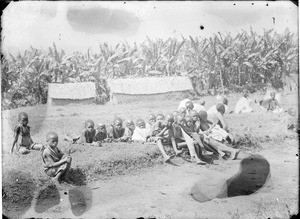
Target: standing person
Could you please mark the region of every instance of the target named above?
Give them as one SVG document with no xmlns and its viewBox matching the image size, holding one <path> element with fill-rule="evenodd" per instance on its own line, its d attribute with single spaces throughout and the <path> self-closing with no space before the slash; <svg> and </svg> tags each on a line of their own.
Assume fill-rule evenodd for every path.
<svg viewBox="0 0 300 219">
<path fill-rule="evenodd" d="M 30 128 L 28 125 L 29 121 L 28 116 L 28 114 L 24 112 L 22 112 L 18 114 L 18 125 L 15 127 L 14 132 L 14 140 L 11 149 L 11 153 L 12 155 L 15 145 L 17 146 L 17 151 L 22 154 L 24 155 L 30 153 L 30 150 L 41 150 L 43 149 L 43 145 L 35 143 L 33 141 L 30 134 Z"/>
<path fill-rule="evenodd" d="M 57 133 L 53 132 L 49 132 L 46 137 L 46 146 L 43 151 L 42 154 L 43 163 L 44 163 L 45 172 L 48 176 L 52 177 L 52 180 L 56 183 L 60 183 L 61 178 L 62 179 L 69 183 L 73 183 L 68 177 L 69 171 L 71 167 L 71 165 L 72 159 L 70 155 L 64 155 L 58 147 L 57 148 L 58 142 L 58 137 Z"/>
</svg>

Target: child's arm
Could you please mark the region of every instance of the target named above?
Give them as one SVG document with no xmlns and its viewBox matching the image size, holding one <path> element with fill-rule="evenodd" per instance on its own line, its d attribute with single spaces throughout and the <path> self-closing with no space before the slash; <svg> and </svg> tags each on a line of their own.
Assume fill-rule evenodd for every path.
<svg viewBox="0 0 300 219">
<path fill-rule="evenodd" d="M 68 162 L 68 161 L 70 158 L 70 156 L 67 156 L 63 158 L 57 162 L 54 162 L 51 157 L 47 154 L 43 156 L 44 158 L 44 159 L 46 166 L 44 167 L 56 167 L 61 165 L 66 162 Z"/>
<path fill-rule="evenodd" d="M 223 116 L 219 113 L 218 114 L 218 118 L 220 121 L 223 127 L 221 128 L 228 132 L 228 126 Z"/>
</svg>

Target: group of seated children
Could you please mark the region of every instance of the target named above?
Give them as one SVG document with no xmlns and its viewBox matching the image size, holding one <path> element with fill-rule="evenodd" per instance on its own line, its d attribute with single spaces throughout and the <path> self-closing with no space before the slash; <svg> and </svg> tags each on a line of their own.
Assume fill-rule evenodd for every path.
<svg viewBox="0 0 300 219">
<path fill-rule="evenodd" d="M 239 150 L 228 147 L 223 143 L 232 141 L 230 135 L 227 131 L 227 125 L 223 118 L 225 111 L 225 105 L 219 102 L 215 107 L 215 111 L 210 122 L 207 112 L 203 110 L 195 111 L 192 101 L 187 101 L 185 107 L 181 107 L 178 111 L 164 115 L 160 114 L 156 115 L 150 114 L 147 123 L 142 119 L 137 119 L 136 124 L 131 120 L 127 120 L 124 128 L 122 118 L 115 118 L 114 123 L 106 129 L 105 124 L 101 123 L 97 125 L 96 129 L 93 121 L 89 119 L 85 121 L 83 130 L 80 135 L 76 137 L 64 136 L 64 140 L 77 144 L 96 146 L 100 146 L 104 142 L 130 142 L 135 141 L 144 143 L 149 142 L 157 145 L 167 163 L 171 158 L 165 151 L 165 145 L 172 145 L 176 156 L 183 152 L 183 147 L 187 147 L 192 160 L 199 164 L 210 163 L 213 161 L 206 155 L 215 154 L 221 158 L 229 154 L 229 159 L 235 159 Z M 69 154 L 65 155 L 57 148 L 58 140 L 58 135 L 54 132 L 49 132 L 46 137 L 46 146 L 34 143 L 30 135 L 30 128 L 28 125 L 28 115 L 23 112 L 18 115 L 19 124 L 15 127 L 13 144 L 11 149 L 11 153 L 13 152 L 15 145 L 21 154 L 26 154 L 33 150 L 41 150 L 46 174 L 53 178 L 57 183 L 61 178 L 69 182 L 68 175 L 72 159 Z"/>
</svg>

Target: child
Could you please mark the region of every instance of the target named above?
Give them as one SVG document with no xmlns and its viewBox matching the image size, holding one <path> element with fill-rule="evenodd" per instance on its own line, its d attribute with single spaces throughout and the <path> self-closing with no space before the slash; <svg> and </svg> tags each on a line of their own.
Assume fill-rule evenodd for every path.
<svg viewBox="0 0 300 219">
<path fill-rule="evenodd" d="M 242 98 L 240 98 L 236 104 L 235 108 L 235 112 L 236 114 L 243 113 L 248 113 L 253 112 L 253 110 L 250 106 L 249 94 L 246 92 L 245 92 Z M 226 112 L 226 109 L 225 110 Z"/>
<path fill-rule="evenodd" d="M 178 111 L 174 111 L 173 114 L 174 121 L 176 121 L 177 115 L 180 113 Z"/>
<path fill-rule="evenodd" d="M 204 141 L 206 143 L 217 149 L 219 154 L 223 157 L 225 154 L 222 152 L 230 152 L 230 159 L 235 159 L 239 151 L 232 148 L 225 146 L 227 145 L 222 144 L 222 142 L 228 138 L 229 138 L 229 136 L 227 132 L 219 127 L 218 125 L 211 126 L 209 125 L 213 123 L 211 121 L 207 120 L 207 112 L 203 111 L 199 111 L 200 125 L 200 129 L 204 135 L 205 136 Z"/>
<path fill-rule="evenodd" d="M 186 135 L 182 129 L 182 128 L 185 124 L 185 120 L 183 116 L 181 115 L 177 115 L 176 120 L 177 121 L 173 123 L 174 137 L 177 144 L 179 144 L 185 142 L 188 148 L 191 158 L 198 164 L 204 164 L 199 158 L 201 150 L 200 146 L 198 144 L 194 144 L 193 139 Z M 198 154 L 196 152 L 197 150 Z"/>
<path fill-rule="evenodd" d="M 136 122 L 137 127 L 135 128 L 132 136 L 132 140 L 135 141 L 139 141 L 143 143 L 147 142 L 147 141 L 149 138 L 150 137 L 148 133 L 149 133 L 149 130 L 146 129 L 146 125 L 144 120 L 142 119 L 138 119 Z"/>
<path fill-rule="evenodd" d="M 185 106 L 187 114 L 188 113 L 192 110 L 193 110 L 194 107 L 193 102 L 189 101 L 187 102 L 186 102 Z"/>
<path fill-rule="evenodd" d="M 165 162 L 168 162 L 171 158 L 171 156 L 167 155 L 167 154 L 164 148 L 163 143 L 167 144 L 171 143 L 176 154 L 177 155 L 181 154 L 183 150 L 178 150 L 177 147 L 174 136 L 172 125 L 174 121 L 173 116 L 172 114 L 167 114 L 166 119 L 166 121 L 164 121 L 164 117 L 162 114 L 158 114 L 156 123 L 154 123 L 150 132 L 152 137 L 154 138 L 156 143 L 164 158 Z"/>
<path fill-rule="evenodd" d="M 94 139 L 94 141 L 98 142 L 102 143 L 100 142 L 105 142 L 107 139 L 107 132 L 105 124 L 101 123 L 99 123 L 97 129 L 97 133 Z"/>
<path fill-rule="evenodd" d="M 14 149 L 15 145 L 17 145 L 17 151 L 22 154 L 26 154 L 30 153 L 30 150 L 42 150 L 43 148 L 44 147 L 40 144 L 38 144 L 34 143 L 30 135 L 30 128 L 28 125 L 29 120 L 28 118 L 28 114 L 24 112 L 22 112 L 18 114 L 18 120 L 19 124 L 15 127 L 14 132 L 14 139 L 10 153 L 12 154 Z"/>
<path fill-rule="evenodd" d="M 200 146 L 201 150 L 199 153 L 199 157 L 200 156 L 203 154 L 207 155 L 211 155 L 212 153 L 206 151 L 205 147 L 204 149 L 203 139 L 203 135 L 198 135 L 199 127 L 194 121 L 193 117 L 188 115 L 188 116 L 185 117 L 186 125 L 182 127 L 184 132 L 185 132 L 196 141 L 196 143 Z"/>
<path fill-rule="evenodd" d="M 276 95 L 276 93 L 275 92 L 271 92 L 270 96 L 271 98 L 269 100 L 269 108 L 268 110 L 272 111 L 274 113 L 282 113 L 283 111 L 283 110 L 280 105 L 277 99 L 275 99 Z"/>
<path fill-rule="evenodd" d="M 122 141 L 122 137 L 123 137 L 125 132 L 125 128 L 121 127 L 123 126 L 123 122 L 121 118 L 117 117 L 116 119 L 115 117 L 114 123 L 109 129 L 108 134 L 108 138 L 113 139 L 115 141 Z"/>
<path fill-rule="evenodd" d="M 150 114 L 149 117 L 148 122 L 146 124 L 146 129 L 149 130 L 150 130 L 152 126 L 156 121 L 156 116 L 154 114 Z"/>
<path fill-rule="evenodd" d="M 124 134 L 121 139 L 121 141 L 126 142 L 132 141 L 131 140 L 135 127 L 135 125 L 133 121 L 132 120 L 128 120 L 126 121 L 126 125 L 125 129 Z"/>
<path fill-rule="evenodd" d="M 179 109 L 179 114 L 183 116 L 184 118 L 186 115 L 186 109 L 187 108 L 183 107 Z"/>
<path fill-rule="evenodd" d="M 65 140 L 66 140 L 75 144 L 75 143 L 84 145 L 99 146 L 101 145 L 101 142 L 99 142 L 95 141 L 96 131 L 96 130 L 94 127 L 94 122 L 90 119 L 89 119 L 85 121 L 84 126 L 85 127 L 80 136 L 78 137 L 73 138 L 68 136 L 69 135 L 65 135 Z"/>
<path fill-rule="evenodd" d="M 47 143 L 45 148 L 42 153 L 42 157 L 46 174 L 51 177 L 54 182 L 58 183 L 61 178 L 65 181 L 69 183 L 73 182 L 68 178 L 68 174 L 71 167 L 71 163 L 72 159 L 69 155 L 64 155 L 57 146 L 58 144 L 58 137 L 57 133 L 53 132 L 49 132 L 46 137 L 46 141 Z"/>
<path fill-rule="evenodd" d="M 200 103 L 199 101 L 200 104 L 196 104 L 195 102 L 194 106 L 194 110 L 196 110 L 198 112 L 202 110 L 205 111 L 206 110 L 205 107 L 205 100 L 200 100 Z"/>
</svg>

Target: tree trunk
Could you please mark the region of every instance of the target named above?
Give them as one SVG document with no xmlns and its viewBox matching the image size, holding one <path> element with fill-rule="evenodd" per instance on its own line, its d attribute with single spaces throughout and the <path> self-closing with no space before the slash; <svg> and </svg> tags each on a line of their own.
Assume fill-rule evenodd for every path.
<svg viewBox="0 0 300 219">
<path fill-rule="evenodd" d="M 220 79 L 222 91 L 224 94 L 224 87 L 222 74 L 222 70 L 220 70 Z"/>
</svg>

